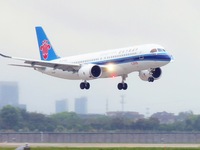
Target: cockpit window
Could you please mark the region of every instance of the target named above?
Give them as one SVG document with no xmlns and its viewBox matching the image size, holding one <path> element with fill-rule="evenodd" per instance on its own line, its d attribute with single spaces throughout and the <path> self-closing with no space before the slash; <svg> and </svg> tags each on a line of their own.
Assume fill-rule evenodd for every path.
<svg viewBox="0 0 200 150">
<path fill-rule="evenodd" d="M 158 52 L 165 52 L 165 50 L 160 48 L 158 48 Z"/>
<path fill-rule="evenodd" d="M 157 49 L 153 49 L 149 52 L 153 53 L 157 52 Z"/>
<path fill-rule="evenodd" d="M 155 48 L 150 51 L 152 53 L 160 52 L 164 52 L 166 51 L 162 48 Z"/>
</svg>

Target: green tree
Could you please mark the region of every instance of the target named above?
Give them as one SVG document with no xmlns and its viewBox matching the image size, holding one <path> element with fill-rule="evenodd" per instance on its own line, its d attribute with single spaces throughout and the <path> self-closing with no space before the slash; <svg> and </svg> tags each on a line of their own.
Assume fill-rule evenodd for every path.
<svg viewBox="0 0 200 150">
<path fill-rule="evenodd" d="M 1 124 L 2 129 L 6 129 L 6 130 L 10 129 L 15 130 L 19 129 L 19 124 L 20 116 L 19 109 L 16 108 L 9 105 L 4 107 L 3 107 L 0 112 Z"/>
<path fill-rule="evenodd" d="M 53 131 L 55 128 L 55 124 L 53 120 L 49 117 L 44 115 L 44 114 L 34 112 L 30 112 L 32 113 L 29 113 L 27 122 L 28 126 L 31 131 Z"/>
<path fill-rule="evenodd" d="M 191 116 L 185 120 L 185 131 L 193 131 L 194 129 L 194 123 L 196 119 L 195 120 L 196 116 L 194 115 L 192 116 Z"/>
<path fill-rule="evenodd" d="M 141 119 L 137 120 L 134 124 L 133 129 L 138 130 L 144 130 L 146 127 L 146 120 L 144 119 Z"/>
<path fill-rule="evenodd" d="M 111 126 L 111 119 L 108 117 L 104 115 L 96 115 L 90 118 L 83 118 L 81 119 L 83 123 L 82 130 L 87 129 L 85 130 L 92 131 L 100 131 L 107 130 L 111 129 L 110 124 Z"/>
<path fill-rule="evenodd" d="M 18 109 L 20 114 L 19 123 L 19 131 L 25 131 L 25 132 L 29 131 L 28 122 L 29 117 L 29 113 L 24 109 Z"/>
<path fill-rule="evenodd" d="M 58 124 L 54 131 L 55 132 L 65 132 L 66 130 L 63 126 L 59 125 Z"/>
<path fill-rule="evenodd" d="M 124 129 L 125 128 L 124 123 L 124 118 L 122 117 L 112 117 L 111 119 L 111 123 L 110 127 L 111 125 L 111 130 L 115 130 Z"/>
<path fill-rule="evenodd" d="M 194 118 L 193 123 L 193 130 L 198 131 L 200 131 L 200 115 L 198 115 Z"/>
<path fill-rule="evenodd" d="M 146 129 L 149 130 L 158 130 L 160 123 L 158 119 L 156 118 L 154 118 L 150 117 L 146 122 L 147 124 Z"/>
<path fill-rule="evenodd" d="M 63 113 L 59 113 L 51 115 L 50 118 L 53 119 L 53 120 L 57 125 L 56 129 L 57 127 L 58 129 L 60 125 L 61 126 L 68 130 L 72 131 L 76 131 L 80 129 L 80 124 L 82 123 L 80 119 L 76 113 L 72 112 L 61 112 Z"/>
<path fill-rule="evenodd" d="M 184 112 L 180 112 L 177 117 L 177 121 L 183 121 L 187 119 L 192 116 L 193 116 L 193 112 L 191 111 L 188 111 Z"/>
</svg>

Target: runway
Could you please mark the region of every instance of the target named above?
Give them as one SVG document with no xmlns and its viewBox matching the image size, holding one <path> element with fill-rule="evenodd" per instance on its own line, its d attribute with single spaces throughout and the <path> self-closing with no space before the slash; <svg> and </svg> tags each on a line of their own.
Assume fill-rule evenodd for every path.
<svg viewBox="0 0 200 150">
<path fill-rule="evenodd" d="M 78 147 L 76 148 L 85 147 L 103 147 L 107 148 L 112 147 L 167 147 L 165 148 L 170 147 L 190 148 L 196 148 L 200 147 L 200 144 L 140 144 L 122 143 L 89 143 L 28 143 L 30 147 Z M 0 147 L 13 147 L 17 148 L 17 147 L 25 145 L 27 143 L 0 143 Z"/>
</svg>

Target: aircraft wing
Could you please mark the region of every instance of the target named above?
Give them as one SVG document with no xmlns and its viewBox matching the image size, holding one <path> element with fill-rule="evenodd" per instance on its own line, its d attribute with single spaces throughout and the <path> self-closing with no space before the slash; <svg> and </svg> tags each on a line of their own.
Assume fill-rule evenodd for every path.
<svg viewBox="0 0 200 150">
<path fill-rule="evenodd" d="M 8 56 L 0 53 L 0 56 L 7 58 L 18 60 L 24 61 L 25 64 L 29 64 L 31 66 L 25 65 L 10 64 L 13 66 L 29 67 L 36 68 L 41 68 L 48 67 L 56 69 L 60 69 L 64 71 L 78 71 L 76 70 L 80 69 L 81 65 L 80 64 L 68 63 L 64 63 L 56 61 L 51 61 L 35 60 L 29 59 L 16 57 Z"/>
</svg>

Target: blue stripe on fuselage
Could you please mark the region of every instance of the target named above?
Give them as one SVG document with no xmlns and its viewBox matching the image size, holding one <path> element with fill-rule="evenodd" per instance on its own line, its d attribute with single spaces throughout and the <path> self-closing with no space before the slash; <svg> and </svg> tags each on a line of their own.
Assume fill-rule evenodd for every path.
<svg viewBox="0 0 200 150">
<path fill-rule="evenodd" d="M 104 65 L 108 63 L 120 64 L 132 62 L 137 61 L 171 61 L 171 57 L 168 54 L 164 53 L 158 53 L 156 54 L 147 54 L 132 56 L 125 56 L 121 58 L 115 58 L 101 61 L 91 62 L 94 64 L 100 65 Z"/>
</svg>

